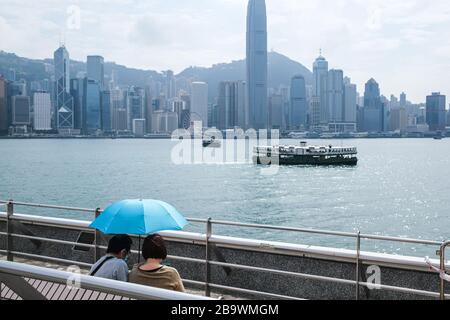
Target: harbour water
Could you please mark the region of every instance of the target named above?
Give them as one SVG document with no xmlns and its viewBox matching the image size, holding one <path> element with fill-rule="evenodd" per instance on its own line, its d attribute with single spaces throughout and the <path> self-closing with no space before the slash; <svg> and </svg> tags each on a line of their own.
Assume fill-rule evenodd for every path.
<svg viewBox="0 0 450 320">
<path fill-rule="evenodd" d="M 174 165 L 171 160 L 171 151 L 175 143 L 168 140 L 68 140 L 53 139 L 49 140 L 0 140 L 0 199 L 5 200 L 11 198 L 17 201 L 93 208 L 106 206 L 115 201 L 130 198 L 150 198 L 163 200 L 172 204 L 188 217 L 217 219 L 244 222 L 354 232 L 437 240 L 450 239 L 450 139 L 439 140 L 425 139 L 382 139 L 321 141 L 315 140 L 310 144 L 352 145 L 358 147 L 359 164 L 355 167 L 280 167 L 277 174 L 269 176 L 261 175 L 260 167 L 250 164 Z M 355 248 L 354 240 L 253 229 L 230 228 L 214 228 L 220 234 L 336 247 Z M 433 254 L 434 250 L 422 246 L 364 241 L 363 249 L 385 252 L 416 255 Z M 91 220 L 92 216 L 82 213 L 17 208 L 19 212 Z M 203 226 L 193 224 L 187 231 L 203 231 Z M 300 143 L 296 140 L 288 140 L 283 143 Z"/>
</svg>

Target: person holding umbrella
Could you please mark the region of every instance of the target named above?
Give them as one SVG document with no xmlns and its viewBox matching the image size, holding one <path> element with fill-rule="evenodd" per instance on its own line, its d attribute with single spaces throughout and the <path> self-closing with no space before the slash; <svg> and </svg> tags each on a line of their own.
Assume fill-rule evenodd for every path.
<svg viewBox="0 0 450 320">
<path fill-rule="evenodd" d="M 154 234 L 145 238 L 142 248 L 142 255 L 145 260 L 144 262 L 136 265 L 134 267 L 130 274 L 129 282 L 169 290 L 183 292 L 185 291 L 183 283 L 177 269 L 162 265 L 162 261 L 167 258 L 167 250 L 164 239 L 158 234 Z"/>
<path fill-rule="evenodd" d="M 166 288 L 170 290 L 184 291 L 184 287 L 178 272 L 174 269 L 161 265 L 162 260 L 165 260 L 167 256 L 167 251 L 165 243 L 162 237 L 156 232 L 171 230 L 183 230 L 189 222 L 174 207 L 163 201 L 147 199 L 136 199 L 132 200 L 124 200 L 113 204 L 106 208 L 101 215 L 96 218 L 92 223 L 90 227 L 98 230 L 105 234 L 115 235 L 122 234 L 136 235 L 139 236 L 139 250 L 141 250 L 140 242 L 142 236 L 146 236 L 142 249 L 142 255 L 146 261 L 142 264 L 138 264 L 133 270 L 130 279 L 133 282 L 161 288 Z M 139 252 L 139 260 L 141 255 Z"/>
</svg>

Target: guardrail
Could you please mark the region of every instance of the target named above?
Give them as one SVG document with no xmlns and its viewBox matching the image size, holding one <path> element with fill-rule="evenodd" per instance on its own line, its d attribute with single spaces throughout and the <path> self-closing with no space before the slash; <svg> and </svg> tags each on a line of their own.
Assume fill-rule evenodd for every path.
<svg viewBox="0 0 450 320">
<path fill-rule="evenodd" d="M 0 261 L 0 282 L 3 280 L 10 289 L 24 299 L 39 300 L 47 299 L 41 291 L 44 291 L 44 286 L 34 287 L 28 283 L 25 279 L 40 280 L 48 283 L 45 287 L 48 296 L 49 287 L 59 284 L 67 287 L 68 284 L 77 284 L 70 290 L 78 290 L 82 289 L 105 294 L 117 296 L 124 298 L 142 300 L 210 300 L 210 299 L 200 296 L 145 286 L 106 279 L 98 278 L 90 276 L 28 265 L 5 261 Z M 56 294 L 55 289 L 51 296 Z"/>
<path fill-rule="evenodd" d="M 186 284 L 201 285 L 205 287 L 205 296 L 209 297 L 212 289 L 217 289 L 240 293 L 280 299 L 301 299 L 293 297 L 226 286 L 211 283 L 211 266 L 218 266 L 266 273 L 276 275 L 292 276 L 305 279 L 351 285 L 355 285 L 355 299 L 359 300 L 361 287 L 373 288 L 374 284 L 360 281 L 361 263 L 361 240 L 370 240 L 427 245 L 438 247 L 441 264 L 441 269 L 445 269 L 445 248 L 450 246 L 450 242 L 441 242 L 437 241 L 363 234 L 359 232 L 354 233 L 279 226 L 254 224 L 208 219 L 202 219 L 190 218 L 189 222 L 205 224 L 205 234 L 200 238 L 205 244 L 205 259 L 198 259 L 175 256 L 168 256 L 169 259 L 204 264 L 206 269 L 204 282 L 188 280 L 183 280 Z M 354 259 L 356 275 L 355 280 L 344 279 L 285 271 L 212 261 L 211 244 L 221 245 L 225 243 L 213 235 L 213 225 L 272 230 L 349 238 L 355 240 L 355 255 Z M 56 262 L 83 265 L 87 267 L 92 265 L 68 260 L 40 256 L 18 252 L 11 250 L 13 238 L 24 238 L 60 244 L 81 246 L 94 249 L 94 263 L 99 257 L 99 250 L 104 248 L 99 245 L 97 231 L 90 230 L 96 234 L 93 245 L 76 243 L 75 242 L 22 235 L 12 233 L 10 227 L 11 221 L 24 221 L 32 219 L 23 216 L 14 214 L 14 206 L 20 206 L 92 213 L 96 217 L 102 212 L 100 208 L 93 209 L 37 204 L 0 200 L 0 203 L 6 204 L 7 209 L 6 220 L 6 232 L 0 234 L 7 237 L 6 255 L 8 260 L 12 261 L 14 255 L 30 258 L 41 258 Z M 450 295 L 445 293 L 445 283 L 440 279 L 440 292 L 435 292 L 377 284 L 377 289 L 443 299 L 449 299 Z M 39 219 L 40 221 L 51 224 L 53 220 L 52 218 Z M 58 221 L 58 227 L 65 224 Z"/>
</svg>

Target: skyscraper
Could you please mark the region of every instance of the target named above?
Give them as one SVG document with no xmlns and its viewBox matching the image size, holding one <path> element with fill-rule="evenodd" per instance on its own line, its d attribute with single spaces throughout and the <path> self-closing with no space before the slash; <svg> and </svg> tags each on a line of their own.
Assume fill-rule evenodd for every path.
<svg viewBox="0 0 450 320">
<path fill-rule="evenodd" d="M 439 93 L 441 92 L 436 92 L 431 95 L 427 96 L 426 103 L 426 121 L 429 126 L 430 131 L 441 131 L 445 130 L 446 122 L 445 115 L 446 117 L 446 96 Z"/>
<path fill-rule="evenodd" d="M 246 89 L 245 82 L 241 81 L 224 81 L 219 84 L 218 113 L 218 129 L 231 129 L 235 127 L 245 128 L 246 100 Z"/>
<path fill-rule="evenodd" d="M 57 129 L 61 130 L 74 129 L 73 100 L 70 94 L 70 61 L 69 54 L 64 45 L 62 46 L 54 52 L 54 67 L 56 87 L 55 94 L 55 124 Z"/>
<path fill-rule="evenodd" d="M 105 132 L 111 132 L 112 130 L 112 122 L 111 101 L 111 92 L 109 91 L 102 91 L 101 94 L 101 127 L 104 133 Z"/>
<path fill-rule="evenodd" d="M 328 74 L 328 63 L 326 59 L 321 55 L 314 61 L 313 67 L 314 80 L 313 85 L 313 96 L 318 97 L 320 102 L 320 125 L 328 125 L 328 119 L 329 115 L 327 94 Z M 316 100 L 315 104 L 318 102 Z"/>
<path fill-rule="evenodd" d="M 247 21 L 247 38 L 246 49 L 247 79 L 249 114 L 249 125 L 255 129 L 263 129 L 267 128 L 268 122 L 267 86 L 268 68 L 267 45 L 267 21 L 265 0 L 250 0 L 248 4 Z"/>
<path fill-rule="evenodd" d="M 204 82 L 192 82 L 191 107 L 191 119 L 195 121 L 201 120 L 203 123 L 203 127 L 208 127 L 208 84 Z"/>
<path fill-rule="evenodd" d="M 34 119 L 33 124 L 34 130 L 41 131 L 47 131 L 51 130 L 51 98 L 49 93 L 45 92 L 35 92 L 33 96 L 34 114 Z"/>
<path fill-rule="evenodd" d="M 7 94 L 6 89 L 6 79 L 1 76 L 0 77 L 0 134 L 3 134 L 7 132 L 9 127 L 8 122 Z"/>
<path fill-rule="evenodd" d="M 343 106 L 344 96 L 344 92 L 343 71 L 339 70 L 331 69 L 328 74 L 327 85 L 327 91 L 328 113 L 328 118 L 329 122 L 334 123 L 338 123 L 343 121 L 343 116 L 344 110 Z"/>
<path fill-rule="evenodd" d="M 12 99 L 12 124 L 15 126 L 27 126 L 31 125 L 30 102 L 30 97 L 26 96 L 13 96 Z"/>
<path fill-rule="evenodd" d="M 128 121 L 128 127 L 129 131 L 132 131 L 133 125 L 133 119 L 145 119 L 145 89 L 138 87 L 131 87 L 127 92 L 127 96 L 126 103 L 127 101 Z"/>
<path fill-rule="evenodd" d="M 87 75 L 88 79 L 97 81 L 99 84 L 101 90 L 105 90 L 104 81 L 104 58 L 101 56 L 88 56 L 87 59 Z"/>
<path fill-rule="evenodd" d="M 365 85 L 364 101 L 363 118 L 363 130 L 369 132 L 380 132 L 384 131 L 385 122 L 384 115 L 384 106 L 381 99 L 380 91 L 378 83 L 372 78 Z"/>
<path fill-rule="evenodd" d="M 344 83 L 344 112 L 343 117 L 344 122 L 349 123 L 354 123 L 356 127 L 357 117 L 357 86 L 351 83 L 351 81 L 349 78 L 345 78 Z"/>
<path fill-rule="evenodd" d="M 92 134 L 96 132 L 101 129 L 101 100 L 100 93 L 101 95 L 100 87 L 98 82 L 94 80 L 86 79 L 84 92 L 85 94 L 85 103 L 84 101 L 85 109 L 85 121 L 83 120 L 85 126 L 83 129 L 86 134 Z"/>
<path fill-rule="evenodd" d="M 304 77 L 300 75 L 296 75 L 291 80 L 290 98 L 289 117 L 289 128 L 294 130 L 297 129 L 306 129 L 307 119 L 307 108 L 306 89 L 306 85 Z"/>
</svg>

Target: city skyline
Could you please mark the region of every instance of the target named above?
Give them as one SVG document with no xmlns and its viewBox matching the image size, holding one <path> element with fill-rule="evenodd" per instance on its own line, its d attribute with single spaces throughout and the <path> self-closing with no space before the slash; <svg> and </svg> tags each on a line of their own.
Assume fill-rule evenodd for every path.
<svg viewBox="0 0 450 320">
<path fill-rule="evenodd" d="M 148 2 L 136 1 L 128 2 L 124 5 L 113 1 L 110 8 L 102 8 L 102 16 L 98 15 L 100 3 L 80 1 L 74 4 L 81 10 L 80 29 L 61 31 L 66 28 L 68 11 L 74 3 L 63 1 L 58 5 L 42 0 L 39 5 L 4 1 L 5 10 L 0 15 L 0 30 L 4 30 L 1 49 L 32 58 L 48 58 L 63 37 L 73 59 L 80 60 L 91 54 L 98 54 L 118 63 L 143 69 L 173 70 L 178 71 L 191 65 L 204 66 L 245 58 L 245 19 L 247 2 L 234 0 L 192 1 L 187 5 L 172 1 L 155 1 Z M 317 1 L 267 0 L 269 50 L 274 49 L 311 68 L 311 63 L 317 57 L 320 46 L 325 50 L 323 54 L 330 63 L 330 69 L 344 69 L 361 92 L 367 79 L 373 77 L 380 83 L 382 92 L 387 96 L 393 93 L 398 95 L 405 90 L 412 101 L 423 102 L 426 95 L 433 91 L 450 93 L 450 86 L 446 80 L 450 65 L 446 58 L 450 50 L 450 46 L 440 41 L 450 32 L 450 13 L 445 1 L 435 1 L 433 6 L 427 6 L 424 1 L 392 1 L 388 4 L 377 1 L 364 2 L 357 0 L 340 1 L 336 3 Z M 39 39 L 38 43 L 20 40 L 25 38 Z M 27 25 L 18 23 L 25 18 L 31 22 Z M 113 27 L 112 21 L 123 21 Z M 324 22 L 317 21 L 317 16 L 321 17 Z"/>
</svg>

